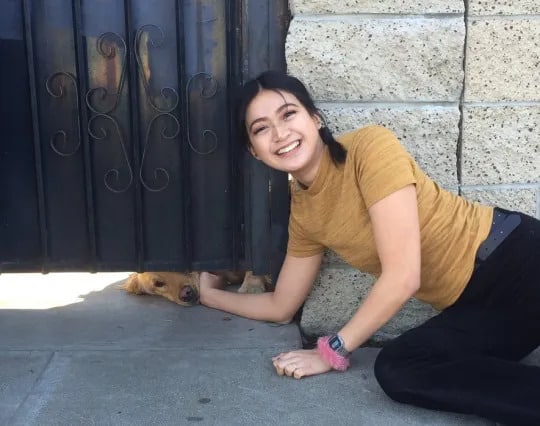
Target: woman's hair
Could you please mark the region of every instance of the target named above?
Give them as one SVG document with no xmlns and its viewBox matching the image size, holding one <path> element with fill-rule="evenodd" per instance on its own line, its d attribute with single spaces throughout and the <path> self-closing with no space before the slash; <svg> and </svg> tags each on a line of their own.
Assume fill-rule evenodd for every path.
<svg viewBox="0 0 540 426">
<path fill-rule="evenodd" d="M 331 158 L 337 164 L 341 164 L 345 162 L 347 151 L 334 137 L 326 125 L 324 116 L 316 106 L 311 96 L 303 83 L 298 79 L 285 73 L 277 71 L 265 71 L 256 78 L 245 83 L 240 94 L 238 105 L 239 136 L 243 145 L 247 147 L 250 143 L 245 121 L 247 109 L 252 101 L 262 89 L 271 90 L 278 92 L 283 91 L 294 95 L 310 114 L 318 116 L 322 120 L 322 125 L 319 131 L 320 136 L 322 140 L 328 147 Z"/>
</svg>

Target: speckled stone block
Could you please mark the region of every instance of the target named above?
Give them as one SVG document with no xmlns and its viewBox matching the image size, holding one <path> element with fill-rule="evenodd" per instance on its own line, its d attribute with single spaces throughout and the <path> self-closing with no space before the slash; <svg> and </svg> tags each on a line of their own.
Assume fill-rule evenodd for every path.
<svg viewBox="0 0 540 426">
<path fill-rule="evenodd" d="M 534 188 L 518 189 L 514 188 L 508 189 L 478 190 L 466 188 L 462 190 L 462 195 L 467 199 L 484 204 L 501 207 L 510 210 L 520 211 L 535 217 L 540 217 L 540 211 L 537 210 L 537 193 L 538 189 Z"/>
<path fill-rule="evenodd" d="M 300 325 L 303 332 L 309 336 L 320 336 L 338 331 L 354 314 L 369 291 L 374 280 L 370 275 L 361 273 L 352 268 L 334 267 L 327 267 L 322 270 L 313 289 L 304 306 Z M 373 336 L 372 342 L 381 343 L 399 335 L 405 331 L 419 325 L 438 312 L 429 306 L 412 298 L 396 316 Z"/>
<path fill-rule="evenodd" d="M 540 20 L 534 19 L 515 19 L 487 18 L 485 19 L 474 19 L 469 22 L 468 31 L 465 96 L 466 102 L 497 101 L 540 101 L 540 43 Z"/>
<path fill-rule="evenodd" d="M 501 107 L 465 107 L 464 112 L 462 158 L 462 185 L 485 185 L 505 183 L 535 183 L 540 182 L 540 106 L 503 106 Z"/>
<path fill-rule="evenodd" d="M 495 15 L 530 14 L 540 14 L 540 0 L 521 0 L 517 1 L 505 0 L 469 0 L 469 15 Z"/>
<path fill-rule="evenodd" d="M 387 107 L 364 105 L 333 104 L 329 103 L 320 105 L 321 110 L 327 118 L 330 128 L 337 134 L 349 131 L 370 124 L 382 125 L 393 131 L 409 153 L 414 156 L 421 168 L 433 179 L 446 189 L 453 190 L 458 187 L 456 162 L 456 151 L 459 134 L 459 126 L 460 114 L 457 106 L 440 107 L 434 106 L 405 106 Z"/>
<path fill-rule="evenodd" d="M 423 1 L 415 0 L 406 0 L 399 2 L 394 2 L 386 0 L 348 0 L 344 1 L 326 0 L 291 0 L 290 4 L 294 14 L 353 14 L 376 13 L 402 14 L 443 13 L 464 13 L 464 2 L 461 0 L 427 0 Z"/>
<path fill-rule="evenodd" d="M 286 54 L 289 73 L 305 81 L 318 101 L 358 101 L 367 100 L 390 101 L 457 101 L 460 96 L 463 78 L 462 61 L 463 57 L 464 25 L 462 18 L 445 17 L 438 19 L 415 18 L 405 19 L 370 19 L 351 16 L 334 18 L 294 18 L 291 23 L 286 43 Z"/>
<path fill-rule="evenodd" d="M 330 250 L 326 250 L 324 254 L 322 266 L 324 268 L 330 266 L 335 266 L 348 267 L 348 264 L 338 255 L 337 254 Z"/>
</svg>

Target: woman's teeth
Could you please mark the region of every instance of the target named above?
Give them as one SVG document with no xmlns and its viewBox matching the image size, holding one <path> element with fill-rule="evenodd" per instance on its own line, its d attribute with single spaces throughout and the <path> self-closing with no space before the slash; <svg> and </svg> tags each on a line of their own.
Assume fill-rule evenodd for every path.
<svg viewBox="0 0 540 426">
<path fill-rule="evenodd" d="M 281 155 L 289 152 L 299 146 L 300 142 L 298 141 L 295 142 L 279 150 L 278 151 L 278 155 Z"/>
</svg>

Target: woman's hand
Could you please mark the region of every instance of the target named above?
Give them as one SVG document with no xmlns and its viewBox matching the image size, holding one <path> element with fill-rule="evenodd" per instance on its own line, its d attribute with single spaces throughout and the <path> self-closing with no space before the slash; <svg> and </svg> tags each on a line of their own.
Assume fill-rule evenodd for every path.
<svg viewBox="0 0 540 426">
<path fill-rule="evenodd" d="M 206 300 L 209 293 L 216 289 L 222 289 L 225 287 L 226 283 L 224 279 L 208 272 L 201 272 L 199 276 L 199 291 L 200 301 L 202 304 L 206 304 Z"/>
<path fill-rule="evenodd" d="M 321 374 L 332 370 L 332 367 L 322 359 L 316 349 L 312 349 L 308 350 L 298 350 L 280 354 L 272 358 L 272 361 L 278 375 L 285 375 L 299 379 L 306 376 Z"/>
<path fill-rule="evenodd" d="M 199 282 L 200 290 L 205 291 L 203 290 L 210 289 L 223 289 L 226 283 L 223 278 L 208 272 L 200 272 Z"/>
</svg>

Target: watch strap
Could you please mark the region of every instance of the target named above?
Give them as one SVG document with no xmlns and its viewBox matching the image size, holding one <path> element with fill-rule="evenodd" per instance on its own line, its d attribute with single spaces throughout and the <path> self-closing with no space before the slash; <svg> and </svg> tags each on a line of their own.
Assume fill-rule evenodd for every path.
<svg viewBox="0 0 540 426">
<path fill-rule="evenodd" d="M 322 358 L 334 369 L 339 371 L 343 371 L 347 370 L 350 365 L 349 357 L 341 355 L 329 346 L 329 341 L 332 336 L 323 336 L 318 339 L 317 344 L 317 351 Z"/>
</svg>

